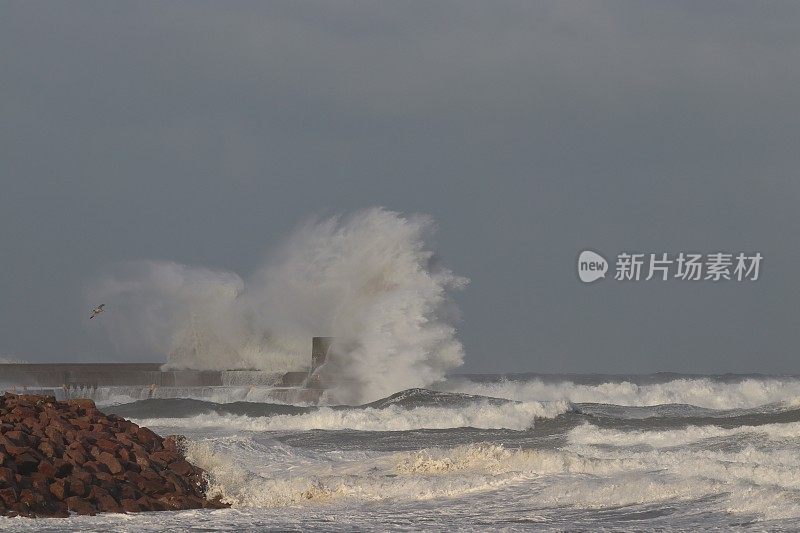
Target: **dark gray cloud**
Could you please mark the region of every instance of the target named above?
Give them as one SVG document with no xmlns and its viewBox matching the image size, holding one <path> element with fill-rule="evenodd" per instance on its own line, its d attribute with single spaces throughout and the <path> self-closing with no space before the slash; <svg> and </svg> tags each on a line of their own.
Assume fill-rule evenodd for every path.
<svg viewBox="0 0 800 533">
<path fill-rule="evenodd" d="M 428 212 L 439 222 L 438 244 L 444 263 L 473 281 L 457 298 L 464 313 L 460 328 L 469 370 L 614 371 L 747 371 L 800 372 L 795 352 L 800 337 L 796 301 L 798 165 L 800 58 L 800 6 L 792 2 L 169 2 L 19 2 L 0 2 L 0 295 L 0 353 L 33 361 L 149 357 L 153 354 L 121 354 L 86 324 L 85 287 L 110 263 L 146 258 L 164 259 L 246 273 L 297 223 L 308 216 L 378 205 L 405 212 Z M 581 287 L 573 269 L 577 252 L 587 246 L 612 255 L 620 251 L 760 251 L 766 256 L 762 280 L 751 284 L 609 283 Z"/>
</svg>

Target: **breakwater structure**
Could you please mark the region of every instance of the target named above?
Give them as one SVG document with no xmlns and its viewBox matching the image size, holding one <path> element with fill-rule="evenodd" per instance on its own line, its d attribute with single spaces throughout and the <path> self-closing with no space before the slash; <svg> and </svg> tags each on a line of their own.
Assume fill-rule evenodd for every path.
<svg viewBox="0 0 800 533">
<path fill-rule="evenodd" d="M 31 395 L 16 395 L 5 392 L 0 398 L 0 515 L 38 517 L 68 517 L 70 512 L 91 516 L 99 512 L 136 512 L 228 507 L 219 497 L 206 499 L 207 484 L 204 471 L 188 462 L 184 456 L 185 438 L 178 436 L 163 438 L 146 428 L 115 415 L 106 415 L 99 411 L 91 400 L 77 399 L 60 402 L 51 396 Z"/>
<path fill-rule="evenodd" d="M 214 399 L 230 399 L 317 403 L 325 389 L 319 370 L 327 361 L 332 341 L 331 337 L 313 337 L 309 370 L 280 373 L 262 369 L 201 370 L 183 369 L 165 369 L 163 363 L 12 363 L 0 364 L 0 391 L 31 394 L 48 394 L 60 400 L 74 398 L 89 398 L 102 401 L 117 397 L 135 399 L 174 397 L 188 397 Z"/>
</svg>

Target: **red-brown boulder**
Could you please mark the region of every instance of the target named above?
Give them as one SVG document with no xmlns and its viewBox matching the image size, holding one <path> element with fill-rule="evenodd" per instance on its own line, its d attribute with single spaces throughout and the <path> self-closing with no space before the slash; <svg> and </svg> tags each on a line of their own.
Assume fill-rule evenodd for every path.
<svg viewBox="0 0 800 533">
<path fill-rule="evenodd" d="M 95 503 L 98 511 L 105 512 L 122 512 L 119 504 L 107 490 L 99 486 L 95 485 L 92 489 L 90 497 Z"/>
<path fill-rule="evenodd" d="M 106 438 L 101 438 L 96 441 L 95 445 L 101 450 L 110 453 L 113 455 L 121 446 L 117 443 L 110 440 Z"/>
<path fill-rule="evenodd" d="M 191 464 L 186 461 L 181 459 L 174 462 L 170 464 L 168 468 L 180 476 L 189 476 L 192 472 L 193 469 Z"/>
<path fill-rule="evenodd" d="M 9 507 L 16 503 L 18 499 L 18 495 L 17 490 L 12 486 L 11 486 L 0 489 L 0 499 Z"/>
<path fill-rule="evenodd" d="M 152 449 L 151 447 L 157 442 L 158 436 L 153 432 L 149 428 L 141 427 L 137 429 L 136 434 L 135 434 L 141 445 L 148 449 Z"/>
<path fill-rule="evenodd" d="M 97 459 L 101 463 L 107 467 L 110 473 L 115 475 L 121 473 L 123 470 L 121 465 L 119 461 L 111 454 L 107 452 L 101 452 Z"/>
<path fill-rule="evenodd" d="M 75 478 L 69 479 L 69 493 L 79 497 L 83 497 L 87 495 L 87 491 L 86 486 L 82 480 Z"/>
<path fill-rule="evenodd" d="M 69 493 L 67 483 L 63 479 L 59 479 L 49 485 L 49 490 L 52 495 L 58 500 L 64 500 Z"/>
<path fill-rule="evenodd" d="M 14 462 L 16 465 L 18 473 L 25 474 L 30 473 L 36 470 L 40 460 L 30 451 L 26 451 L 14 457 Z"/>
<path fill-rule="evenodd" d="M 72 496 L 65 499 L 69 510 L 81 515 L 95 515 L 97 511 L 94 505 L 87 500 L 76 496 Z"/>
<path fill-rule="evenodd" d="M 74 408 L 81 409 L 85 411 L 90 411 L 96 409 L 96 406 L 93 400 L 89 399 L 69 399 L 64 402 L 69 406 Z"/>
<path fill-rule="evenodd" d="M 5 485 L 12 485 L 15 481 L 15 474 L 10 468 L 0 467 L 0 486 Z"/>
<path fill-rule="evenodd" d="M 166 465 L 179 459 L 177 451 L 166 449 L 156 451 L 150 454 L 150 458 L 151 462 L 155 460 Z"/>
<path fill-rule="evenodd" d="M 123 511 L 127 513 L 132 513 L 139 512 L 143 510 L 141 506 L 136 499 L 121 499 L 120 505 Z"/>
<path fill-rule="evenodd" d="M 48 479 L 52 479 L 55 477 L 57 470 L 55 466 L 50 462 L 46 460 L 43 460 L 39 462 L 37 469 L 38 473 L 42 475 Z"/>
<path fill-rule="evenodd" d="M 86 457 L 82 451 L 78 449 L 69 449 L 64 453 L 64 458 L 76 465 L 84 465 L 87 461 Z"/>
<path fill-rule="evenodd" d="M 52 458 L 56 456 L 56 446 L 52 441 L 48 440 L 40 443 L 38 447 L 39 451 L 45 456 L 49 458 Z"/>
</svg>

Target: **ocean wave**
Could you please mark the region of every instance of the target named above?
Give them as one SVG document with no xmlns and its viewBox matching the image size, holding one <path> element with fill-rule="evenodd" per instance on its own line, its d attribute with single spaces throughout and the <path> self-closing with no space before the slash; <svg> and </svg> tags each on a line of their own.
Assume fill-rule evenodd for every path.
<svg viewBox="0 0 800 533">
<path fill-rule="evenodd" d="M 599 428 L 591 424 L 584 424 L 571 429 L 567 435 L 568 442 L 575 445 L 587 445 L 612 447 L 636 447 L 645 446 L 651 448 L 675 448 L 713 439 L 727 439 L 745 437 L 755 437 L 767 440 L 796 442 L 800 435 L 800 422 L 768 424 L 725 428 L 713 425 L 695 426 L 669 430 L 623 430 Z"/>
<path fill-rule="evenodd" d="M 599 475 L 627 470 L 643 465 L 640 461 L 626 459 L 600 460 L 570 452 L 550 450 L 508 448 L 500 444 L 484 443 L 477 443 L 450 448 L 440 448 L 426 449 L 410 453 L 398 454 L 398 461 L 395 467 L 397 473 L 405 475 L 441 475 L 470 471 L 496 475 L 512 473 L 530 475 L 537 475 L 571 473 Z"/>
<path fill-rule="evenodd" d="M 248 402 L 236 402 L 220 403 L 188 398 L 170 398 L 166 399 L 147 399 L 105 408 L 106 412 L 129 418 L 184 418 L 213 413 L 219 415 L 239 415 L 257 417 L 287 414 L 301 414 L 317 409 L 316 407 L 310 407 L 272 403 Z"/>
<path fill-rule="evenodd" d="M 751 408 L 784 402 L 795 407 L 800 403 L 800 380 L 793 378 L 745 378 L 738 381 L 724 381 L 707 378 L 681 378 L 659 383 L 638 384 L 631 381 L 612 381 L 596 384 L 582 384 L 567 380 L 553 382 L 536 378 L 528 380 L 506 380 L 495 382 L 486 382 L 457 379 L 448 381 L 441 385 L 441 389 L 450 392 L 493 397 L 519 401 L 566 401 L 574 403 L 598 403 L 622 406 L 651 406 L 667 404 L 682 404 L 713 409 Z"/>
<path fill-rule="evenodd" d="M 136 420 L 140 425 L 169 428 L 219 428 L 244 431 L 300 431 L 317 429 L 324 430 L 396 431 L 423 429 L 444 429 L 470 427 L 484 429 L 506 429 L 522 431 L 531 428 L 536 418 L 553 418 L 570 410 L 571 406 L 566 402 L 506 402 L 499 404 L 483 401 L 477 401 L 461 407 L 418 407 L 407 409 L 394 405 L 380 409 L 372 408 L 336 409 L 328 407 L 321 407 L 302 414 L 288 414 L 265 417 L 210 413 L 181 418 L 149 418 Z"/>
<path fill-rule="evenodd" d="M 599 506 L 635 504 L 650 501 L 650 493 L 680 495 L 680 499 L 709 497 L 720 501 L 721 510 L 727 513 L 758 516 L 763 519 L 800 518 L 800 457 L 797 452 L 797 443 L 800 436 L 800 423 L 723 428 L 715 426 L 692 426 L 677 430 L 659 431 L 622 431 L 603 429 L 587 423 L 570 430 L 565 450 L 601 461 L 622 461 L 631 468 L 628 481 L 606 485 L 599 498 L 587 492 L 578 479 L 571 478 L 563 481 L 561 491 L 575 491 L 577 504 L 585 506 Z M 549 490 L 557 494 L 552 486 Z"/>
<path fill-rule="evenodd" d="M 523 480 L 567 472 L 598 475 L 622 472 L 641 465 L 638 461 L 591 459 L 570 452 L 510 449 L 500 445 L 481 443 L 448 448 L 434 448 L 411 452 L 374 453 L 345 456 L 338 452 L 312 456 L 306 455 L 296 456 L 279 444 L 277 452 L 243 438 L 190 441 L 187 458 L 208 471 L 211 495 L 218 495 L 236 507 L 277 507 L 291 505 L 313 505 L 342 499 L 362 501 L 393 500 L 403 501 L 460 496 L 464 494 L 497 489 Z M 273 466 L 280 460 L 280 467 Z"/>
<path fill-rule="evenodd" d="M 235 273 L 162 261 L 139 261 L 116 265 L 108 274 L 88 287 L 89 301 L 114 301 L 116 312 L 105 317 L 101 324 L 120 349 L 132 352 L 148 351 L 168 354 L 167 369 L 222 370 L 256 368 L 278 373 L 307 370 L 307 342 L 322 330 L 333 336 L 332 355 L 318 372 L 342 403 L 360 403 L 374 400 L 400 389 L 428 385 L 444 378 L 447 372 L 463 363 L 463 349 L 452 324 L 454 304 L 449 296 L 469 282 L 433 260 L 430 238 L 436 227 L 431 218 L 424 215 L 405 215 L 374 206 L 347 215 L 310 220 L 298 227 L 253 274 L 244 278 Z"/>
<path fill-rule="evenodd" d="M 371 407 L 379 409 L 394 406 L 409 408 L 428 406 L 445 406 L 450 407 L 463 406 L 476 401 L 481 401 L 493 404 L 499 404 L 506 403 L 513 400 L 461 393 L 439 391 L 420 388 L 412 388 L 398 392 L 386 397 L 364 405 L 361 407 Z"/>
<path fill-rule="evenodd" d="M 281 468 L 261 466 L 274 462 L 275 454 L 258 450 L 256 456 L 247 456 L 252 447 L 242 440 L 236 443 L 204 440 L 189 444 L 189 458 L 209 472 L 212 494 L 218 494 L 235 507 L 260 507 L 311 506 L 339 501 L 421 501 L 436 498 L 459 498 L 472 493 L 497 491 L 495 498 L 512 498 L 515 505 L 528 509 L 577 508 L 611 509 L 623 506 L 665 504 L 710 499 L 722 512 L 773 519 L 799 517 L 800 466 L 793 449 L 783 448 L 772 454 L 749 447 L 736 450 L 683 449 L 661 450 L 617 449 L 613 447 L 574 447 L 550 450 L 508 448 L 498 444 L 479 443 L 449 448 L 433 448 L 410 452 L 375 453 L 345 458 L 337 454 L 323 454 L 316 457 L 295 457 L 290 450 L 281 449 L 284 456 Z"/>
<path fill-rule="evenodd" d="M 443 481 L 433 476 L 414 476 L 400 475 L 393 469 L 397 460 L 394 454 L 375 456 L 352 461 L 337 461 L 324 464 L 299 465 L 295 463 L 279 472 L 263 472 L 258 466 L 247 468 L 247 461 L 240 461 L 235 450 L 216 448 L 213 442 L 204 441 L 189 443 L 187 456 L 192 462 L 205 469 L 209 477 L 209 495 L 218 496 L 236 508 L 261 507 L 311 506 L 342 500 L 362 502 L 383 500 L 416 501 L 445 497 L 457 497 L 465 494 L 497 488 L 514 480 L 515 476 L 468 475 Z"/>
<path fill-rule="evenodd" d="M 317 410 L 320 406 L 296 405 L 281 403 L 246 401 L 217 402 L 192 398 L 148 398 L 127 403 L 107 406 L 106 411 L 126 417 L 141 418 L 168 418 L 187 417 L 206 413 L 244 415 L 253 417 L 309 413 Z M 497 405 L 514 402 L 508 400 L 420 389 L 408 389 L 370 403 L 358 406 L 341 405 L 325 406 L 335 410 L 365 409 L 370 408 L 379 410 L 390 407 L 408 409 L 423 407 L 462 408 L 475 403 L 483 403 Z"/>
</svg>

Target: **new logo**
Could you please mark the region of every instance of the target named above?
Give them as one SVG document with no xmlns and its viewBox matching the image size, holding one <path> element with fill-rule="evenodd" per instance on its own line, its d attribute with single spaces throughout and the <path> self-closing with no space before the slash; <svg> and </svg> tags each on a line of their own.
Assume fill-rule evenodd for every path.
<svg viewBox="0 0 800 533">
<path fill-rule="evenodd" d="M 608 269 L 608 264 L 605 258 L 598 254 L 589 250 L 582 251 L 578 258 L 578 275 L 581 281 L 586 283 L 590 283 L 604 277 Z"/>
</svg>

